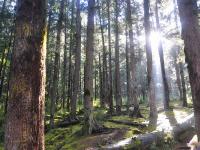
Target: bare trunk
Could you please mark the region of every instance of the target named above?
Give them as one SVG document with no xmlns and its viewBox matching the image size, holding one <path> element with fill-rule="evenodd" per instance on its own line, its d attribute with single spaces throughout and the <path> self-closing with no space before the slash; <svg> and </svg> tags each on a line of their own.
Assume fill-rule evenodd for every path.
<svg viewBox="0 0 200 150">
<path fill-rule="evenodd" d="M 129 88 L 130 88 L 129 92 L 130 92 L 129 106 L 129 115 L 132 116 L 141 117 L 140 111 L 139 109 L 139 105 L 136 94 L 137 94 L 136 89 L 137 91 L 136 82 L 136 62 L 134 46 L 133 31 L 132 23 L 133 25 L 132 19 L 133 21 L 131 14 L 131 4 L 130 0 L 126 0 L 127 6 L 127 15 L 128 29 L 129 37 L 130 51 L 129 49 L 130 55 L 130 68 L 129 66 L 130 72 L 130 79 L 129 84 L 130 84 Z M 131 109 L 131 107 L 134 107 L 134 109 Z"/>
<path fill-rule="evenodd" d="M 44 150 L 44 111 L 45 89 L 45 67 L 46 45 L 46 19 L 46 1 L 37 0 L 33 1 L 25 0 L 24 1 L 18 0 L 16 20 L 14 49 L 13 50 L 11 71 L 10 90 L 9 88 L 10 93 L 8 102 L 7 115 L 7 120 L 5 132 L 5 150 L 11 150 L 15 149 L 18 150 L 30 149 L 39 150 Z"/>
<path fill-rule="evenodd" d="M 58 87 L 59 75 L 59 70 L 60 66 L 59 68 L 60 60 L 60 41 L 61 37 L 62 23 L 63 19 L 64 5 L 64 0 L 62 0 L 60 4 L 60 10 L 59 19 L 57 23 L 57 31 L 56 44 L 55 55 L 54 66 L 53 79 L 53 83 L 51 91 L 52 95 L 51 94 L 51 99 L 50 116 L 50 127 L 53 128 L 54 128 L 54 116 L 56 108 L 57 91 Z"/>
<path fill-rule="evenodd" d="M 196 0 L 178 0 L 178 4 L 180 17 L 182 28 L 182 37 L 184 41 L 185 45 L 185 50 L 184 48 L 186 59 L 187 64 L 188 62 L 188 68 L 190 81 L 192 92 L 193 104 L 194 108 L 195 126 L 198 138 L 199 140 L 200 138 L 200 58 L 200 50 L 199 52 L 200 46 L 200 42 L 199 44 L 200 38 L 200 32 L 198 23 L 197 2 Z"/>
<path fill-rule="evenodd" d="M 150 109 L 150 119 L 149 126 L 155 127 L 157 123 L 157 116 L 158 118 L 156 105 L 155 98 L 155 92 L 154 88 L 155 84 L 153 80 L 152 73 L 153 66 L 152 57 L 152 53 L 150 39 L 150 16 L 149 12 L 150 6 L 149 7 L 150 3 L 149 0 L 144 0 L 144 22 L 145 30 L 146 46 L 147 64 L 147 71 L 148 89 L 148 97 Z"/>
<path fill-rule="evenodd" d="M 122 99 L 121 94 L 120 76 L 120 72 L 119 55 L 119 26 L 118 24 L 119 20 L 118 22 L 119 12 L 119 4 L 118 0 L 115 0 L 115 92 L 116 106 L 116 110 L 117 114 L 121 114 Z"/>
<path fill-rule="evenodd" d="M 112 59 L 111 44 L 111 32 L 110 17 L 110 1 L 107 1 L 107 5 L 108 21 L 108 41 L 109 57 L 109 91 L 108 89 L 109 93 L 108 95 L 109 103 L 109 112 L 112 113 L 113 111 L 113 85 L 112 70 Z"/>
<path fill-rule="evenodd" d="M 88 15 L 87 34 L 86 53 L 86 57 L 84 69 L 84 121 L 83 132 L 87 134 L 90 134 L 98 128 L 98 126 L 94 118 L 93 113 L 93 70 L 94 46 L 94 23 L 95 5 L 95 0 L 89 0 L 88 3 Z"/>
<path fill-rule="evenodd" d="M 73 92 L 71 104 L 71 114 L 73 118 L 76 114 L 77 101 L 79 89 L 80 70 L 81 60 L 81 25 L 80 8 L 80 0 L 76 0 L 76 10 L 77 8 L 76 17 L 76 46 L 75 63 L 75 67 L 73 84 L 74 84 L 73 88 Z"/>
<path fill-rule="evenodd" d="M 161 39 L 159 39 L 158 45 L 158 49 L 160 58 L 161 70 L 163 83 L 164 89 L 164 106 L 165 110 L 168 110 L 169 108 L 169 100 L 170 102 L 169 93 L 169 88 L 167 79 L 165 69 L 165 64 L 164 59 L 163 48 Z M 156 6 L 155 10 L 156 16 L 156 24 L 158 33 L 160 33 L 160 25 L 159 21 L 158 6 L 158 0 L 156 0 Z"/>
<path fill-rule="evenodd" d="M 181 62 L 179 63 L 180 69 L 181 78 L 182 88 L 182 96 L 183 100 L 182 98 L 183 103 L 183 107 L 187 107 L 187 101 L 186 90 L 185 81 L 184 72 L 183 63 Z"/>
</svg>

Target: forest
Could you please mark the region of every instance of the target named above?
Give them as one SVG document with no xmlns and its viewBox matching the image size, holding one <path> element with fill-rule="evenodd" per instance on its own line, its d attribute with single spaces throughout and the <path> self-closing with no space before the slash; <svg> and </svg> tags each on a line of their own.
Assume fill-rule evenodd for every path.
<svg viewBox="0 0 200 150">
<path fill-rule="evenodd" d="M 195 0 L 0 0 L 0 150 L 107 150 L 200 150 L 200 19 L 200 0 Z"/>
</svg>

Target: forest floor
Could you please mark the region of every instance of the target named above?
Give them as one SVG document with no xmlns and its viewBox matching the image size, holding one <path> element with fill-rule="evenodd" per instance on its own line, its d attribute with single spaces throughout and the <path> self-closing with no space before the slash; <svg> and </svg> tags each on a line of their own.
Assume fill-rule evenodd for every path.
<svg viewBox="0 0 200 150">
<path fill-rule="evenodd" d="M 112 144 L 118 144 L 122 140 L 141 134 L 149 133 L 152 130 L 144 126 L 148 124 L 149 108 L 145 105 L 141 105 L 141 112 L 144 118 L 131 118 L 126 115 L 117 116 L 105 117 L 106 111 L 102 109 L 98 108 L 95 109 L 95 113 L 96 119 L 108 129 L 101 133 L 97 133 L 89 136 L 85 136 L 81 135 L 81 123 L 77 123 L 77 124 L 62 128 L 56 128 L 47 132 L 46 135 L 46 142 L 45 140 L 47 150 L 90 150 L 103 149 L 104 146 Z M 170 130 L 175 124 L 180 123 L 183 119 L 192 114 L 192 108 L 182 108 L 180 103 L 176 101 L 176 102 L 171 103 L 171 109 L 167 112 L 163 111 L 159 111 L 158 119 L 158 123 L 157 130 Z M 195 132 L 190 131 L 182 134 L 179 141 L 175 141 L 170 138 L 172 137 L 166 137 L 164 142 L 158 146 L 153 143 L 149 149 L 156 150 L 156 149 L 160 150 L 181 149 L 180 147 L 186 146 L 186 142 L 187 144 Z M 57 116 L 58 123 L 62 117 Z M 129 149 L 128 147 L 124 147 L 124 149 Z"/>
</svg>

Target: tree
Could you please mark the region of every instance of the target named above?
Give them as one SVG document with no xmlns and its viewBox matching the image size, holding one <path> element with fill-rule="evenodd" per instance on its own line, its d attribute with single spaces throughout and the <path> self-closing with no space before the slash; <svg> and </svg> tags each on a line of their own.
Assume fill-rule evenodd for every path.
<svg viewBox="0 0 200 150">
<path fill-rule="evenodd" d="M 54 65 L 53 76 L 52 80 L 53 78 L 53 83 L 51 91 L 51 105 L 50 112 L 51 110 L 50 119 L 50 127 L 53 128 L 54 128 L 54 115 L 56 108 L 56 104 L 55 104 L 57 96 L 58 83 L 59 79 L 59 71 L 60 65 L 59 67 L 60 61 L 60 51 L 61 47 L 60 46 L 61 34 L 63 18 L 64 8 L 65 0 L 62 0 L 60 3 L 60 11 L 59 18 L 57 24 L 57 30 L 56 45 L 55 54 Z"/>
<path fill-rule="evenodd" d="M 119 19 L 118 21 L 119 13 L 119 5 L 118 0 L 115 0 L 115 91 L 116 107 L 116 111 L 119 115 L 121 112 L 122 100 L 121 96 L 121 92 L 120 77 L 120 72 L 119 55 L 119 27 L 118 23 Z"/>
<path fill-rule="evenodd" d="M 139 105 L 136 94 L 136 88 L 137 90 L 136 83 L 136 60 L 134 47 L 133 36 L 133 30 L 132 23 L 133 25 L 132 19 L 133 21 L 131 14 L 131 4 L 130 0 L 126 0 L 127 6 L 127 17 L 128 29 L 129 37 L 130 51 L 129 49 L 130 57 L 130 66 L 126 68 L 130 69 L 128 71 L 129 74 L 130 72 L 129 78 L 130 76 L 130 80 L 126 82 L 130 82 L 129 85 L 130 85 L 129 88 L 131 88 L 127 91 L 131 92 L 127 95 L 129 95 L 129 99 L 128 102 L 129 108 L 134 107 L 134 110 L 130 109 L 128 110 L 130 111 L 129 114 L 131 116 L 141 117 L 141 115 L 139 109 Z"/>
<path fill-rule="evenodd" d="M 159 39 L 158 44 L 158 49 L 160 58 L 161 70 L 163 83 L 164 89 L 164 109 L 167 110 L 169 109 L 169 100 L 170 102 L 169 93 L 169 88 L 167 79 L 166 74 L 165 67 L 164 56 L 163 51 L 163 47 L 161 39 Z M 156 4 L 154 5 L 156 5 L 155 9 L 156 21 L 156 26 L 158 34 L 160 34 L 160 24 L 158 10 L 158 0 L 156 0 Z"/>
<path fill-rule="evenodd" d="M 191 86 L 193 103 L 195 120 L 195 127 L 197 134 L 199 140 L 200 138 L 200 60 L 199 62 L 200 54 L 200 42 L 199 44 L 200 38 L 200 32 L 198 22 L 197 1 L 195 0 L 178 0 L 178 6 L 181 23 L 182 29 L 182 37 L 184 41 L 185 46 L 184 50 L 186 58 L 186 62 L 188 63 L 188 67 L 190 82 Z"/>
<path fill-rule="evenodd" d="M 108 17 L 107 15 L 108 19 L 108 41 L 109 57 L 109 78 L 108 76 L 109 80 L 109 92 L 108 96 L 109 102 L 109 110 L 111 114 L 113 111 L 113 84 L 112 69 L 112 59 L 111 44 L 111 30 L 110 15 L 110 1 L 107 1 L 107 9 Z"/>
<path fill-rule="evenodd" d="M 157 110 L 155 100 L 155 87 L 152 75 L 152 69 L 153 65 L 152 58 L 152 53 L 150 39 L 150 20 L 149 22 L 150 15 L 149 11 L 150 7 L 150 3 L 149 0 L 144 0 L 144 24 L 145 30 L 146 46 L 147 64 L 147 71 L 148 89 L 148 97 L 150 108 L 150 120 L 149 125 L 152 126 L 156 126 L 157 122 Z"/>
<path fill-rule="evenodd" d="M 88 15 L 87 32 L 86 51 L 86 58 L 84 66 L 84 121 L 83 132 L 85 132 L 85 134 L 90 134 L 94 131 L 99 128 L 99 127 L 95 119 L 94 120 L 93 111 L 93 71 L 94 45 L 94 23 L 95 5 L 95 0 L 89 0 L 88 3 Z"/>
<path fill-rule="evenodd" d="M 81 25 L 80 8 L 80 0 L 76 0 L 76 10 L 77 8 L 76 13 L 76 44 L 75 61 L 75 68 L 73 81 L 74 85 L 73 87 L 73 91 L 71 103 L 71 114 L 74 119 L 75 114 L 76 116 L 76 111 L 77 99 L 79 88 L 80 71 L 81 59 Z"/>
<path fill-rule="evenodd" d="M 10 92 L 8 103 L 7 114 L 7 119 L 5 133 L 5 150 L 18 149 L 27 149 L 44 150 L 44 110 L 45 88 L 45 64 L 46 42 L 46 1 L 36 0 L 32 1 L 26 0 L 18 0 L 15 31 L 15 39 L 13 52 L 12 57 L 10 88 L 9 90 Z"/>
</svg>

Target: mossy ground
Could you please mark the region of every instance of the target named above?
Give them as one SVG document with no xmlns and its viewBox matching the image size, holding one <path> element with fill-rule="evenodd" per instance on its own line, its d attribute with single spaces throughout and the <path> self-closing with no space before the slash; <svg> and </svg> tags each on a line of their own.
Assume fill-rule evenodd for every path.
<svg viewBox="0 0 200 150">
<path fill-rule="evenodd" d="M 56 128 L 51 130 L 46 133 L 45 138 L 45 148 L 48 150 L 82 150 L 87 148 L 94 147 L 100 148 L 105 145 L 117 142 L 120 140 L 131 137 L 138 134 L 142 134 L 148 132 L 148 128 L 138 128 L 138 127 L 121 124 L 114 123 L 109 121 L 105 118 L 106 110 L 98 107 L 100 105 L 97 103 L 95 103 L 95 110 L 94 114 L 97 120 L 106 127 L 111 129 L 110 131 L 99 134 L 96 134 L 88 136 L 83 136 L 81 133 L 82 125 L 81 123 L 74 125 L 69 126 L 65 128 Z M 174 108 L 167 112 L 162 111 L 160 114 L 175 118 L 177 119 L 182 117 L 179 116 L 186 116 L 192 112 L 192 108 L 182 108 L 180 102 L 172 101 L 170 106 Z M 149 109 L 146 104 L 140 105 L 141 112 L 144 118 L 131 118 L 127 115 L 115 116 L 108 119 L 115 120 L 119 120 L 117 121 L 123 120 L 132 122 L 143 123 L 148 121 Z M 5 121 L 3 114 L 0 118 L 0 150 L 3 150 L 4 128 L 3 128 Z M 69 113 L 65 111 L 61 110 L 56 113 L 55 118 L 56 123 L 60 121 L 68 115 Z M 175 142 L 165 143 L 160 147 L 152 143 L 151 149 L 155 149 L 171 148 L 174 143 Z M 47 125 L 49 122 L 49 115 L 46 115 L 46 120 Z M 124 148 L 128 150 L 128 147 Z"/>
</svg>

